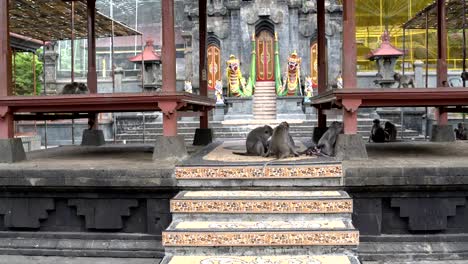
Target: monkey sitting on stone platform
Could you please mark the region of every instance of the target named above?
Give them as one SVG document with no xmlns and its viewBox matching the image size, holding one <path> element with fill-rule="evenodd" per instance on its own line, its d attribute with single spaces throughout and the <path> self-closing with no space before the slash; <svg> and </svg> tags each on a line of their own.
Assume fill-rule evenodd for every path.
<svg viewBox="0 0 468 264">
<path fill-rule="evenodd" d="M 65 85 L 60 93 L 60 94 L 64 95 L 75 94 L 89 94 L 89 90 L 86 85 L 87 84 L 82 83 L 74 82 Z"/>
<path fill-rule="evenodd" d="M 396 126 L 392 123 L 388 121 L 386 122 L 385 123 L 384 128 L 385 136 L 385 140 L 389 142 L 393 142 L 396 141 L 397 135 L 397 131 Z"/>
<path fill-rule="evenodd" d="M 294 144 L 291 137 L 289 133 L 289 124 L 286 122 L 281 122 L 273 131 L 273 132 L 269 148 L 267 152 L 264 157 L 274 156 L 278 159 L 287 158 L 293 155 L 297 157 L 300 155 L 296 152 Z"/>
<path fill-rule="evenodd" d="M 397 88 L 401 88 L 401 87 L 405 88 L 409 88 L 410 85 L 413 88 L 415 88 L 414 81 L 412 77 L 400 74 L 401 73 L 395 73 L 394 76 L 394 80 L 399 83 Z"/>
<path fill-rule="evenodd" d="M 335 145 L 338 135 L 343 133 L 343 123 L 335 121 L 331 123 L 329 127 L 319 140 L 316 146 L 309 147 L 307 150 L 302 153 L 310 156 L 314 155 L 321 156 L 334 156 L 334 149 Z"/>
<path fill-rule="evenodd" d="M 465 127 L 464 123 L 458 123 L 456 129 L 454 129 L 456 138 L 458 140 L 467 140 L 468 138 L 468 132 L 466 128 Z"/>
<path fill-rule="evenodd" d="M 371 133 L 369 137 L 369 142 L 373 141 L 371 142 L 381 143 L 385 142 L 386 137 L 384 129 L 381 127 L 379 119 L 374 119 L 373 122 L 373 127 L 372 125 Z"/>
<path fill-rule="evenodd" d="M 256 128 L 249 132 L 246 139 L 246 153 L 233 152 L 233 154 L 247 156 L 263 156 L 267 153 L 268 147 L 268 139 L 273 135 L 273 130 L 270 126 L 266 125 L 265 126 Z"/>
</svg>

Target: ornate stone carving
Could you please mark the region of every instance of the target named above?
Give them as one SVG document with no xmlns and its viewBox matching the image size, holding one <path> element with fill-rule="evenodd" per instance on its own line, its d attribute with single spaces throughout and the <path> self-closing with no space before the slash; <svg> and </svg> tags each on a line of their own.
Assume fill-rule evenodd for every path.
<svg viewBox="0 0 468 264">
<path fill-rule="evenodd" d="M 325 28 L 325 32 L 327 36 L 332 36 L 336 34 L 341 34 L 342 30 L 342 26 L 341 21 L 340 21 L 333 19 L 327 19 L 326 27 Z"/>
<path fill-rule="evenodd" d="M 135 199 L 70 199 L 67 204 L 77 208 L 77 215 L 85 217 L 86 224 L 86 228 L 91 229 L 122 229 L 123 225 L 122 216 L 130 216 L 130 208 L 138 206 L 138 201 Z"/>
<path fill-rule="evenodd" d="M 229 9 L 240 9 L 241 0 L 225 0 L 224 3 L 225 7 Z"/>
<path fill-rule="evenodd" d="M 300 34 L 305 37 L 310 37 L 316 32 L 317 28 L 317 18 L 316 14 L 309 14 L 305 16 L 303 16 L 300 18 L 299 29 Z"/>
<path fill-rule="evenodd" d="M 311 13 L 315 13 L 316 11 L 316 0 L 304 0 L 302 4 L 302 12 L 305 14 Z"/>
<path fill-rule="evenodd" d="M 284 15 L 282 11 L 280 10 L 276 10 L 272 11 L 271 19 L 275 24 L 279 24 L 283 22 L 283 17 Z"/>
<path fill-rule="evenodd" d="M 40 227 L 40 220 L 47 219 L 48 217 L 48 213 L 47 211 L 55 209 L 55 205 L 53 199 L 49 198 L 0 198 L 0 215 L 4 215 L 4 223 L 5 227 L 10 228 L 34 228 L 36 229 Z"/>
<path fill-rule="evenodd" d="M 207 4 L 207 14 L 211 16 L 215 15 L 218 16 L 222 16 L 226 15 L 227 11 L 227 9 L 224 5 L 224 0 L 209 0 Z"/>
<path fill-rule="evenodd" d="M 391 201 L 391 206 L 400 208 L 400 217 L 407 217 L 409 220 L 409 229 L 413 231 L 435 231 L 447 229 L 447 217 L 456 215 L 456 206 L 464 206 L 466 202 L 466 198 L 393 198 Z"/>
</svg>

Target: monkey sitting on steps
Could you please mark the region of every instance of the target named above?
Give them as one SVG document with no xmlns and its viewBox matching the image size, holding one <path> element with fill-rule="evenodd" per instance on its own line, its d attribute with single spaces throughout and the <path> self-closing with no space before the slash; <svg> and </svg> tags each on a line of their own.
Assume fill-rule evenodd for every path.
<svg viewBox="0 0 468 264">
<path fill-rule="evenodd" d="M 386 137 L 384 129 L 381 127 L 379 119 L 374 119 L 373 121 L 373 125 L 371 131 L 368 142 L 371 142 L 371 140 L 374 142 L 378 143 L 382 143 L 385 142 Z"/>
<path fill-rule="evenodd" d="M 233 152 L 233 154 L 247 156 L 263 156 L 267 153 L 268 145 L 268 139 L 273 135 L 273 130 L 270 126 L 266 125 L 265 126 L 256 128 L 249 132 L 246 139 L 246 153 Z"/>
<path fill-rule="evenodd" d="M 89 94 L 89 90 L 86 85 L 87 84 L 82 83 L 74 82 L 65 85 L 60 93 L 61 95 L 78 94 Z"/>
<path fill-rule="evenodd" d="M 289 124 L 286 122 L 281 122 L 273 131 L 273 132 L 270 144 L 268 151 L 264 156 L 265 157 L 274 156 L 278 159 L 287 158 L 293 155 L 297 157 L 300 155 L 296 151 L 292 139 L 289 133 Z"/>
</svg>

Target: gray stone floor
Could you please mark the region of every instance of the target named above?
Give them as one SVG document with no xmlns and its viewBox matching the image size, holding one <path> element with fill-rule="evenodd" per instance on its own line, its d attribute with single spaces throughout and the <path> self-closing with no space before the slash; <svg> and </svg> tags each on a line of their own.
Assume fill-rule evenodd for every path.
<svg viewBox="0 0 468 264">
<path fill-rule="evenodd" d="M 146 259 L 124 258 L 98 258 L 76 257 L 49 257 L 29 256 L 7 255 L 0 255 L 0 264 L 158 264 L 162 259 Z"/>
</svg>

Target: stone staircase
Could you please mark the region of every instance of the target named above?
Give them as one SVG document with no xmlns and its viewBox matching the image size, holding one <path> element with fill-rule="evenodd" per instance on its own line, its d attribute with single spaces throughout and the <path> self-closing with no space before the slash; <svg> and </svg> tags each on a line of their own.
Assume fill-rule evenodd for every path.
<svg viewBox="0 0 468 264">
<path fill-rule="evenodd" d="M 162 135 L 162 123 L 158 122 L 145 123 L 145 136 L 143 137 L 143 128 L 142 124 L 135 124 L 123 126 L 118 125 L 117 134 L 117 142 L 136 143 L 143 143 L 143 139 L 144 137 L 146 143 L 154 142 L 157 135 Z M 213 130 L 214 134 L 217 139 L 245 139 L 249 131 L 256 127 L 263 124 L 254 125 L 250 124 L 226 124 L 220 121 L 210 121 L 210 126 Z M 297 139 L 303 138 L 307 139 L 311 138 L 314 126 L 316 126 L 316 121 L 308 120 L 302 121 L 304 122 L 290 124 L 290 131 L 292 136 Z M 199 121 L 179 121 L 178 126 L 178 133 L 185 138 L 187 143 L 192 143 L 195 131 L 199 126 Z M 369 136 L 372 124 L 372 119 L 358 119 L 358 133 L 362 135 L 365 140 L 367 140 Z M 403 134 L 403 138 L 406 140 L 416 140 L 421 139 L 421 137 L 417 131 L 406 129 Z M 281 122 L 279 119 L 276 123 L 270 123 L 271 126 L 275 126 Z M 400 139 L 400 129 L 397 124 L 398 134 L 398 139 Z"/>
<path fill-rule="evenodd" d="M 359 233 L 352 224 L 351 217 L 353 206 L 352 200 L 346 192 L 338 190 L 313 190 L 303 191 L 294 186 L 303 185 L 292 180 L 309 180 L 319 186 L 342 186 L 341 164 L 332 164 L 286 165 L 263 168 L 262 166 L 233 167 L 229 166 L 217 167 L 178 167 L 175 173 L 179 186 L 187 185 L 188 181 L 198 181 L 200 187 L 211 185 L 215 181 L 221 181 L 217 186 L 222 189 L 183 191 L 170 201 L 170 209 L 173 216 L 173 221 L 163 234 L 162 238 L 166 254 L 161 264 L 209 264 L 233 263 L 251 264 L 270 263 L 307 264 L 311 263 L 324 264 L 358 264 L 357 251 L 359 240 Z M 232 186 L 244 186 L 239 182 L 259 181 L 279 181 L 278 186 L 286 186 L 289 179 L 289 188 L 276 190 L 268 183 L 253 185 L 268 187 L 254 190 L 232 188 Z M 236 180 L 236 185 L 231 180 Z"/>
<path fill-rule="evenodd" d="M 253 113 L 254 119 L 259 120 L 276 120 L 276 96 L 275 81 L 262 81 L 260 82 L 256 82 L 255 90 L 253 98 Z"/>
</svg>

